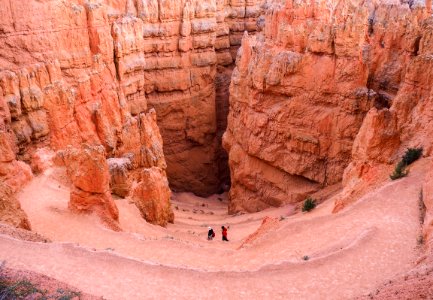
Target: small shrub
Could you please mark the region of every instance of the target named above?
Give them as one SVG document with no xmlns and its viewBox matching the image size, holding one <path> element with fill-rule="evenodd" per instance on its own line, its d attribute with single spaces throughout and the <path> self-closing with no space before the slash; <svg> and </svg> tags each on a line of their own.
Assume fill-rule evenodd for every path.
<svg viewBox="0 0 433 300">
<path fill-rule="evenodd" d="M 400 161 L 396 166 L 394 172 L 390 175 L 390 179 L 392 180 L 396 180 L 403 177 L 407 176 L 408 172 L 406 169 L 406 166 L 403 161 Z"/>
<path fill-rule="evenodd" d="M 423 149 L 421 148 L 408 148 L 405 153 L 402 159 L 402 162 L 407 166 L 419 159 L 422 155 Z"/>
<path fill-rule="evenodd" d="M 57 289 L 57 295 L 53 296 L 58 300 L 71 300 L 75 298 L 77 298 L 79 299 L 81 295 L 81 292 L 71 291 L 69 290 Z"/>
<path fill-rule="evenodd" d="M 40 295 L 44 296 L 47 292 L 39 289 L 36 286 L 26 279 L 15 282 L 11 282 L 7 280 L 0 279 L 0 299 L 23 299 L 27 297 L 32 296 Z"/>
<path fill-rule="evenodd" d="M 396 166 L 394 172 L 390 176 L 391 180 L 394 180 L 407 176 L 408 172 L 406 169 L 407 166 L 411 164 L 422 156 L 423 149 L 421 147 L 419 148 L 408 148 L 403 156 L 401 160 Z"/>
<path fill-rule="evenodd" d="M 424 238 L 422 234 L 420 234 L 417 238 L 417 244 L 420 246 L 424 244 Z"/>
<path fill-rule="evenodd" d="M 308 261 L 310 259 L 309 256 L 305 255 L 305 257 L 304 255 L 302 259 L 305 261 Z"/>
<path fill-rule="evenodd" d="M 310 197 L 309 197 L 304 201 L 302 209 L 303 212 L 308 212 L 315 208 L 317 204 L 316 205 L 316 200 Z"/>
</svg>

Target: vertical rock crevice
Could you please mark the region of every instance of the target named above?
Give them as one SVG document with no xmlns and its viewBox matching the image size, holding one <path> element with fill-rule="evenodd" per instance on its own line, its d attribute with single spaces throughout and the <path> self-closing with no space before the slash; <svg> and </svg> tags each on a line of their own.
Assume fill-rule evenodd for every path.
<svg viewBox="0 0 433 300">
<path fill-rule="evenodd" d="M 123 196 L 144 195 L 144 192 L 128 193 L 133 186 L 139 186 L 143 178 L 151 177 L 153 182 L 167 175 L 173 190 L 190 191 L 203 196 L 222 191 L 228 179 L 226 155 L 221 146 L 221 138 L 226 126 L 230 78 L 240 41 L 244 31 L 256 32 L 256 20 L 260 14 L 262 1 L 232 2 L 217 0 L 193 1 L 99 1 L 83 2 L 78 0 L 57 5 L 51 2 L 30 1 L 25 4 L 19 1 L 11 1 L 1 7 L 3 16 L 20 16 L 20 18 L 5 18 L 0 27 L 0 78 L 1 86 L 0 101 L 9 111 L 2 118 L 7 124 L 4 130 L 13 155 L 5 160 L 4 180 L 17 173 L 26 174 L 13 190 L 17 190 L 32 176 L 29 167 L 23 161 L 33 165 L 33 154 L 42 148 L 50 148 L 56 151 L 71 147 L 77 151 L 84 142 L 90 147 L 103 146 L 113 174 L 112 189 Z M 144 176 L 141 170 L 157 167 L 159 176 Z M 130 161 L 121 172 L 115 172 L 116 161 Z M 171 219 L 170 213 L 160 214 L 143 212 L 144 216 L 158 216 Z M 152 220 L 159 224 L 166 224 L 166 220 Z M 164 202 L 169 194 L 160 192 Z M 141 203 L 140 207 L 159 207 Z M 160 190 L 165 191 L 165 183 L 161 183 Z M 112 219 L 116 220 L 116 215 L 108 212 Z M 145 138 L 142 133 L 150 131 Z M 148 112 L 153 107 L 157 112 Z"/>
</svg>

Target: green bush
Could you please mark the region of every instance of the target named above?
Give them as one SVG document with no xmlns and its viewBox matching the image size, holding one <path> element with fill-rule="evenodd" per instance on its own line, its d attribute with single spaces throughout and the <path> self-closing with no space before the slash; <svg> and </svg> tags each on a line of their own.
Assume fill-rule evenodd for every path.
<svg viewBox="0 0 433 300">
<path fill-rule="evenodd" d="M 317 204 L 316 205 L 316 200 L 310 197 L 308 197 L 304 202 L 302 207 L 302 211 L 304 212 L 308 212 L 315 208 Z"/>
<path fill-rule="evenodd" d="M 422 155 L 423 149 L 421 148 L 408 148 L 405 153 L 402 159 L 402 161 L 406 166 L 409 165 L 420 158 Z"/>
<path fill-rule="evenodd" d="M 403 161 L 400 161 L 396 166 L 394 171 L 390 176 L 391 180 L 396 180 L 403 177 L 407 176 L 408 172 L 406 169 L 406 166 Z"/>
<path fill-rule="evenodd" d="M 25 279 L 14 282 L 11 282 L 5 279 L 0 279 L 0 299 L 24 299 L 27 297 L 33 296 L 36 297 L 37 295 L 42 296 L 46 295 L 46 291 L 40 290 L 33 284 L 29 281 Z"/>
<path fill-rule="evenodd" d="M 423 149 L 421 147 L 419 148 L 408 148 L 403 156 L 401 160 L 396 166 L 394 171 L 390 176 L 391 180 L 395 180 L 404 177 L 408 175 L 408 171 L 406 169 L 407 166 L 411 164 L 422 156 Z"/>
</svg>

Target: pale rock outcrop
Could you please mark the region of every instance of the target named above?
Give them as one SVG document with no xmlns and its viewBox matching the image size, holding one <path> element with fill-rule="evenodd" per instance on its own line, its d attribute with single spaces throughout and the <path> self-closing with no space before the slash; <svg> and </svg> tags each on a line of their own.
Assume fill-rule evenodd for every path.
<svg viewBox="0 0 433 300">
<path fill-rule="evenodd" d="M 163 151 L 163 142 L 156 121 L 156 114 L 154 109 L 150 109 L 149 113 L 142 113 L 136 117 L 131 117 L 122 129 L 123 142 L 116 151 L 117 158 L 110 158 L 107 160 L 109 167 L 111 177 L 110 184 L 112 192 L 121 197 L 126 197 L 131 189 L 131 185 L 133 180 L 139 181 L 141 170 L 156 167 L 165 172 L 167 166 Z"/>
<path fill-rule="evenodd" d="M 154 109 L 152 109 L 147 113 L 142 113 L 135 117 L 128 118 L 120 133 L 122 137 L 122 143 L 117 146 L 116 153 L 116 157 L 125 157 L 129 159 L 133 169 L 142 168 L 148 168 L 155 166 L 164 169 L 167 167 L 163 150 L 163 142 L 156 120 L 156 113 Z"/>
<path fill-rule="evenodd" d="M 348 0 L 344 1 L 274 1 L 268 5 L 263 33 L 252 37 L 245 35 L 238 55 L 237 64 L 232 76 L 229 120 L 223 143 L 229 154 L 232 182 L 230 211 L 251 210 L 292 202 L 293 189 L 302 183 L 312 192 L 321 186 L 333 184 L 343 180 L 345 184 L 353 180 L 366 165 L 393 163 L 407 146 L 424 146 L 427 154 L 432 150 L 429 142 L 431 118 L 430 114 L 431 84 L 429 51 L 431 19 L 422 2 L 416 5 L 397 2 Z M 281 184 L 263 174 L 281 173 L 286 177 Z M 244 164 L 251 159 L 260 161 L 261 167 Z M 297 178 L 296 184 L 290 184 L 289 178 Z M 344 198 L 336 206 L 343 207 Z M 421 67 L 425 75 L 420 78 Z"/>
<path fill-rule="evenodd" d="M 55 152 L 48 148 L 38 148 L 33 154 L 31 160 L 31 165 L 33 172 L 37 173 L 41 173 L 48 169 L 54 165 L 54 160 L 56 155 Z"/>
<path fill-rule="evenodd" d="M 69 147 L 66 149 L 57 153 L 66 167 L 67 173 L 72 183 L 72 187 L 70 196 L 69 207 L 72 211 L 88 213 L 95 212 L 105 222 L 115 229 L 118 227 L 117 221 L 119 216 L 117 207 L 112 199 L 109 186 L 110 178 L 109 169 L 106 160 L 105 150 L 103 146 L 93 146 L 85 144 L 80 148 Z"/>
<path fill-rule="evenodd" d="M 151 223 L 164 226 L 169 222 L 174 222 L 174 215 L 171 209 L 170 202 L 170 197 L 171 193 L 165 171 L 167 166 L 163 151 L 163 141 L 157 125 L 157 119 L 155 110 L 151 109 L 148 113 L 142 113 L 136 117 L 130 118 L 128 123 L 124 126 L 121 134 L 125 137 L 123 144 L 118 147 L 117 154 L 121 158 L 112 158 L 108 160 L 111 177 L 110 184 L 112 192 L 122 197 L 129 196 L 139 209 L 144 219 Z"/>
<path fill-rule="evenodd" d="M 139 182 L 134 185 L 131 192 L 131 199 L 139 209 L 144 219 L 150 223 L 162 226 L 166 226 L 168 222 L 173 223 L 174 221 L 174 214 L 171 208 L 170 201 L 171 192 L 166 177 L 165 172 L 156 167 L 145 169 L 142 170 L 139 178 Z"/>
<path fill-rule="evenodd" d="M 6 223 L 17 228 L 23 228 L 21 229 L 31 230 L 31 226 L 27 216 L 25 212 L 21 208 L 20 204 L 16 198 L 12 190 L 8 185 L 1 181 L 0 182 L 0 223 Z"/>
<path fill-rule="evenodd" d="M 112 193 L 124 198 L 129 194 L 130 188 L 130 184 L 128 178 L 128 173 L 131 168 L 131 162 L 129 158 L 125 157 L 121 158 L 109 158 L 107 161 L 109 167 L 110 177 L 110 186 Z"/>
</svg>

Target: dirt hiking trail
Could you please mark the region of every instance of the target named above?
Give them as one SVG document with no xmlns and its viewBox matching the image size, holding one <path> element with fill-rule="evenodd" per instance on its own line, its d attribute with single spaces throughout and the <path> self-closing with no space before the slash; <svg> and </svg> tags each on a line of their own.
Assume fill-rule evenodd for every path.
<svg viewBox="0 0 433 300">
<path fill-rule="evenodd" d="M 336 214 L 332 214 L 333 199 L 324 202 L 311 212 L 294 214 L 291 206 L 263 211 L 259 213 L 230 216 L 226 213 L 227 201 L 225 195 L 215 195 L 206 199 L 185 193 L 173 195 L 173 209 L 176 215 L 175 223 L 165 228 L 146 224 L 134 205 L 123 199 L 116 200 L 120 213 L 120 222 L 123 232 L 114 232 L 100 226 L 95 216 L 73 215 L 67 209 L 70 188 L 59 179 L 58 169 L 51 169 L 37 177 L 19 194 L 19 199 L 30 220 L 33 230 L 49 238 L 54 243 L 26 242 L 0 234 L 0 258 L 6 261 L 8 267 L 37 272 L 57 279 L 90 294 L 108 299 L 190 299 L 194 297 L 201 299 L 347 299 L 368 293 L 385 281 L 411 269 L 419 254 L 417 239 L 420 233 L 419 214 L 419 196 L 424 170 L 414 168 L 409 177 L 386 183 L 380 188 L 367 194 L 355 204 Z M 245 239 L 256 231 L 266 216 L 277 218 L 278 222 L 245 247 L 240 247 Z M 229 244 L 221 241 L 221 225 L 229 225 Z M 206 241 L 207 226 L 212 226 L 218 235 L 214 241 Z"/>
</svg>

